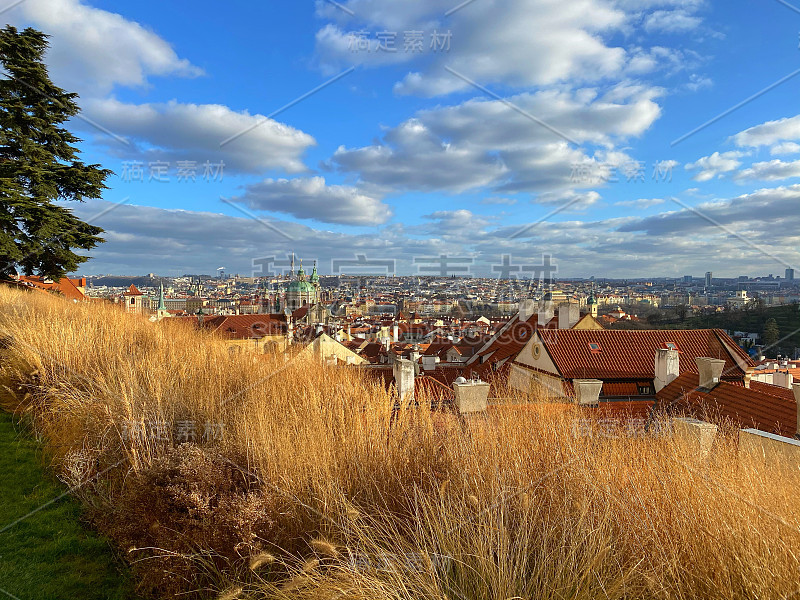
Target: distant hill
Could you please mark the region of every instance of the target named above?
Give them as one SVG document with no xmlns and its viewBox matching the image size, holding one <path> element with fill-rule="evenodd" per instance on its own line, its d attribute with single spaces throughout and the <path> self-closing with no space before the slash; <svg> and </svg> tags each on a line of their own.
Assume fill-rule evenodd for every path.
<svg viewBox="0 0 800 600">
<path fill-rule="evenodd" d="M 161 278 L 151 278 L 147 276 L 105 276 L 101 277 L 88 278 L 92 285 L 97 286 L 120 287 L 128 287 L 132 284 L 139 287 L 157 286 Z"/>
<path fill-rule="evenodd" d="M 800 348 L 800 305 L 796 304 L 782 306 L 758 308 L 753 308 L 746 310 L 732 310 L 721 313 L 691 317 L 682 322 L 652 322 L 642 321 L 634 325 L 623 322 L 611 326 L 612 329 L 696 329 L 717 328 L 725 330 L 762 334 L 767 320 L 771 318 L 775 318 L 780 333 L 779 337 L 780 341 L 775 348 L 764 353 L 769 357 L 773 357 L 777 354 L 793 356 L 796 349 Z"/>
</svg>

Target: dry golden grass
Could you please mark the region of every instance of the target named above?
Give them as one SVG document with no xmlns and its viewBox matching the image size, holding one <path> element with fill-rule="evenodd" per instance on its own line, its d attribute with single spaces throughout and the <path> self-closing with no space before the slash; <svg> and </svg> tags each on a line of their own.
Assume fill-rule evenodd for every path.
<svg viewBox="0 0 800 600">
<path fill-rule="evenodd" d="M 420 408 L 393 413 L 393 396 L 361 372 L 275 356 L 231 355 L 222 341 L 168 321 L 156 325 L 104 305 L 73 305 L 55 298 L 0 288 L 0 334 L 13 340 L 2 354 L 3 407 L 28 418 L 47 445 L 55 470 L 80 487 L 75 493 L 96 510 L 98 524 L 129 554 L 147 585 L 143 590 L 168 596 L 182 592 L 210 598 L 496 599 L 503 598 L 788 598 L 800 591 L 800 503 L 796 500 L 800 474 L 778 465 L 753 464 L 737 456 L 735 437 L 723 435 L 706 460 L 684 441 L 666 436 L 609 435 L 602 427 L 585 431 L 586 411 L 543 403 L 530 408 L 497 408 L 465 425 L 451 416 Z M 224 423 L 222 438 L 178 444 L 187 424 Z"/>
</svg>

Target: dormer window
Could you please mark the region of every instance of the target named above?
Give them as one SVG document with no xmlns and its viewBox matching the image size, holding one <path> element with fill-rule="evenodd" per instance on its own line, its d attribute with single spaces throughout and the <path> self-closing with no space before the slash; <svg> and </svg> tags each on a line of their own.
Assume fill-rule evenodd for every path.
<svg viewBox="0 0 800 600">
<path fill-rule="evenodd" d="M 596 354 L 602 352 L 602 349 L 599 343 L 594 342 L 590 342 L 588 345 L 591 353 Z"/>
</svg>

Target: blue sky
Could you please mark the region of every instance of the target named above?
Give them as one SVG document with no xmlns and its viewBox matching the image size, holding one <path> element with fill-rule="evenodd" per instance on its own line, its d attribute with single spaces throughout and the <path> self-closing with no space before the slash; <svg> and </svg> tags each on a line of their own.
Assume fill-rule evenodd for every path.
<svg viewBox="0 0 800 600">
<path fill-rule="evenodd" d="M 74 207 L 76 213 L 106 229 L 107 242 L 93 251 L 81 274 L 212 272 L 219 266 L 243 274 L 258 274 L 260 259 L 295 252 L 327 273 L 336 259 L 396 260 L 397 274 L 415 273 L 422 258 L 444 255 L 467 257 L 470 272 L 487 275 L 508 254 L 515 265 L 541 264 L 543 253 L 552 255 L 560 277 L 701 275 L 708 269 L 721 276 L 776 273 L 799 263 L 797 233 L 800 222 L 800 74 L 774 85 L 800 68 L 800 9 L 775 1 L 635 0 L 474 0 L 458 9 L 459 0 L 228 3 L 82 2 L 75 0 L 27 0 L 3 15 L 16 26 L 31 25 L 51 34 L 50 72 L 57 84 L 80 94 L 85 120 L 74 120 L 86 159 L 115 170 L 103 199 Z M 394 42 L 395 52 L 377 49 L 378 38 Z M 184 174 L 195 173 L 195 182 L 177 180 L 181 164 Z M 726 115 L 734 107 L 770 86 L 774 87 Z M 204 178 L 206 161 L 218 176 Z M 719 119 L 686 138 L 688 133 L 714 118 Z M 298 101 L 270 120 L 265 116 Z M 297 99 L 339 76 L 314 94 Z M 414 37 L 423 45 L 404 47 Z"/>
</svg>

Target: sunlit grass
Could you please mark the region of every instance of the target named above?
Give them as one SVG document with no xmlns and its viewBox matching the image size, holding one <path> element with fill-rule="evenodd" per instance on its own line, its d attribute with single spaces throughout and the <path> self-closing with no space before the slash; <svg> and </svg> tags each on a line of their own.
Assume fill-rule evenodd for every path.
<svg viewBox="0 0 800 600">
<path fill-rule="evenodd" d="M 28 416 L 47 445 L 55 469 L 81 483 L 78 496 L 96 509 L 99 526 L 128 550 L 138 573 L 165 595 L 194 590 L 200 596 L 315 598 L 782 598 L 800 591 L 800 505 L 796 498 L 800 474 L 777 466 L 755 466 L 737 457 L 735 439 L 725 433 L 708 459 L 698 456 L 685 441 L 664 436 L 587 434 L 582 409 L 542 403 L 531 408 L 496 408 L 469 423 L 422 406 L 393 413 L 394 397 L 379 382 L 354 368 L 330 368 L 303 360 L 229 353 L 224 342 L 175 323 L 153 324 L 105 305 L 71 305 L 47 296 L 2 289 L 0 293 L 0 333 L 14 339 L 4 357 L 3 378 L 14 394 L 5 396 L 6 408 Z M 205 425 L 217 425 L 223 439 L 201 439 Z M 194 444 L 179 444 L 189 422 L 195 424 Z"/>
</svg>

